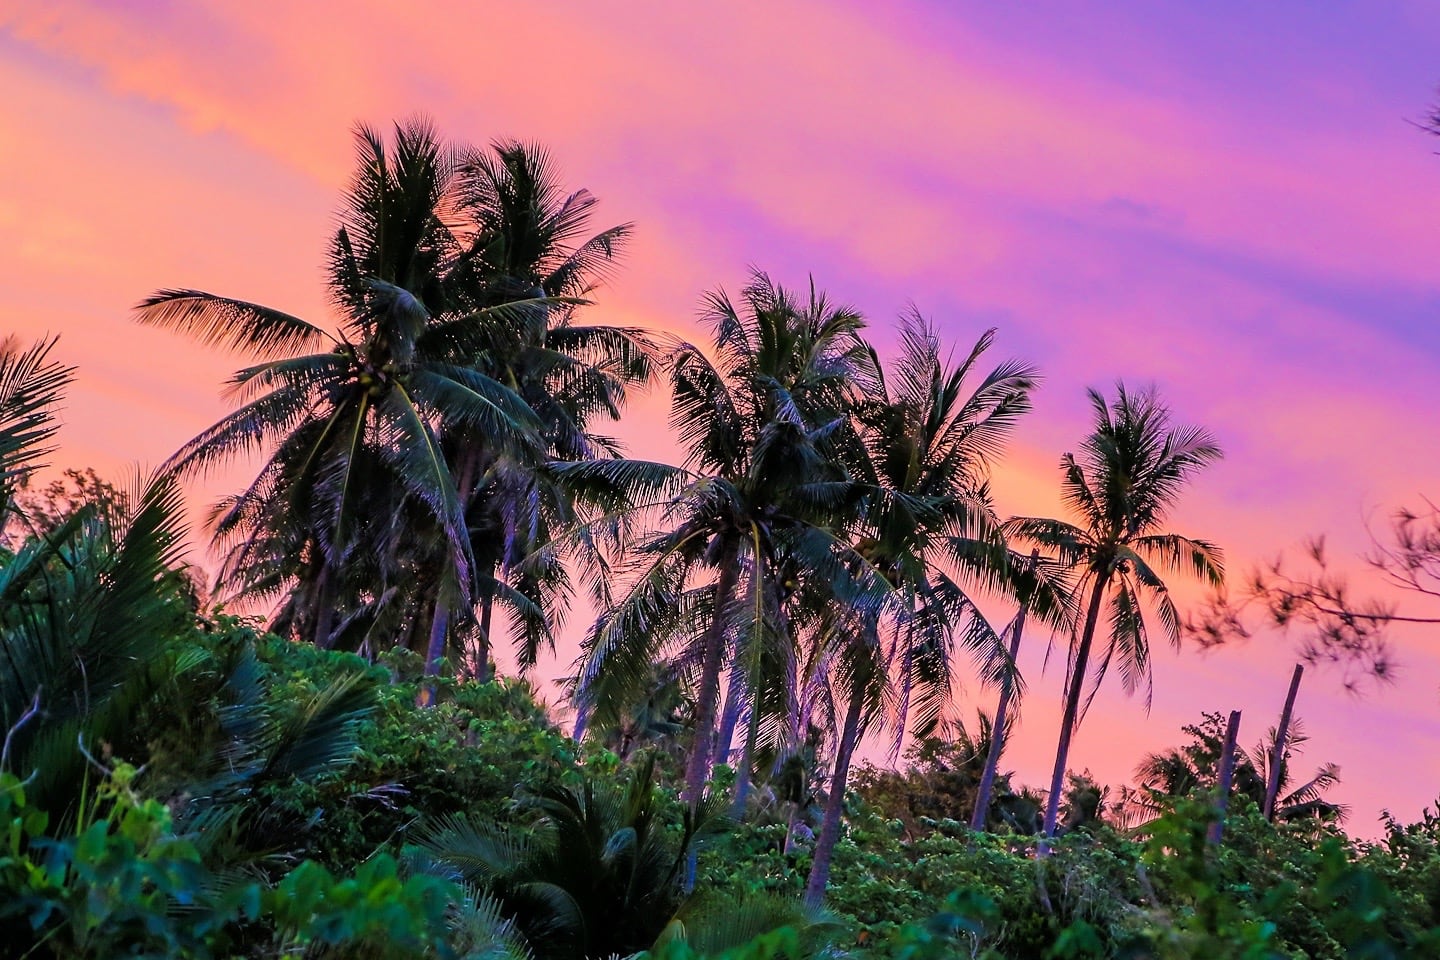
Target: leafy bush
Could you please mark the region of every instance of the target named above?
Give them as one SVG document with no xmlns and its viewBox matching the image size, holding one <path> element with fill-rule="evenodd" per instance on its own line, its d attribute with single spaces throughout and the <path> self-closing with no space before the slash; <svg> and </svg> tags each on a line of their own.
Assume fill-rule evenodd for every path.
<svg viewBox="0 0 1440 960">
<path fill-rule="evenodd" d="M 11 775 L 0 773 L 0 936 L 21 955 L 72 960 L 138 955 L 195 960 L 217 957 L 277 958 L 304 955 L 381 960 L 426 956 L 440 958 L 520 956 L 512 937 L 493 909 L 446 880 L 427 875 L 405 876 L 394 858 L 382 853 L 357 866 L 352 875 L 337 876 L 314 861 L 302 861 L 271 886 L 256 879 L 210 871 L 190 838 L 175 835 L 166 805 L 133 793 L 135 769 L 121 764 L 99 787 L 82 824 L 65 837 L 49 833 L 49 816 L 27 804 L 24 786 Z"/>
<path fill-rule="evenodd" d="M 514 802 L 521 788 L 538 789 L 577 778 L 576 746 L 553 726 L 523 681 L 501 680 L 486 684 L 431 678 L 425 684 L 436 687 L 436 703 L 427 709 L 415 706 L 420 688 L 419 658 L 398 650 L 386 666 L 371 666 L 356 655 L 326 651 L 267 635 L 260 643 L 259 654 L 269 673 L 273 699 L 278 703 L 301 703 L 338 675 L 362 669 L 375 696 L 376 709 L 357 726 L 357 751 L 343 770 L 311 780 L 288 782 L 266 796 L 296 824 L 306 824 L 312 839 L 309 854 L 334 867 L 359 862 L 380 846 L 397 852 L 428 819 L 472 812 L 504 824 L 518 824 L 525 817 Z"/>
</svg>

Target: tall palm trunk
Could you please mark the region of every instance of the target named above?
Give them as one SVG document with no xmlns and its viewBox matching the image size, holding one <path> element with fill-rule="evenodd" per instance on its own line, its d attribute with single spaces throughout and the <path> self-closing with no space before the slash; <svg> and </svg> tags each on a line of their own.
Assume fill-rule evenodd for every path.
<svg viewBox="0 0 1440 960">
<path fill-rule="evenodd" d="M 443 591 L 438 585 L 434 592 L 434 598 L 429 629 L 424 670 L 424 676 L 428 678 L 437 676 L 446 651 L 449 631 L 450 611 L 443 599 Z M 427 683 L 422 685 L 417 696 L 417 705 L 424 707 L 434 706 L 436 699 L 436 686 L 432 683 Z"/>
<path fill-rule="evenodd" d="M 1067 693 L 1059 740 L 1044 823 L 1044 836 L 1046 840 L 1054 837 L 1058 816 L 1058 809 L 1063 788 L 1069 750 L 1075 727 L 1090 654 L 1108 579 L 1097 575 L 1082 635 L 1073 666 Z M 1048 853 L 1048 846 L 1042 842 L 1040 850 Z"/>
<path fill-rule="evenodd" d="M 823 899 L 835 846 L 839 837 L 849 767 L 857 740 L 865 693 L 862 685 L 852 692 L 837 751 L 820 833 L 817 839 L 812 866 L 805 893 L 805 902 L 811 906 L 818 906 Z"/>
<path fill-rule="evenodd" d="M 1230 713 L 1221 755 L 1218 781 L 1217 818 L 1210 828 L 1207 839 L 1212 846 L 1219 846 L 1223 835 L 1224 823 L 1233 781 L 1236 758 L 1236 744 L 1241 716 L 1241 712 L 1237 710 Z"/>
<path fill-rule="evenodd" d="M 1014 682 L 1002 686 L 991 728 L 990 742 L 982 775 L 977 791 L 976 801 L 970 823 L 971 830 L 982 831 L 987 822 L 991 796 L 1000 758 L 1004 747 L 1003 736 L 1010 703 L 1014 695 Z M 1022 606 L 1015 620 L 1009 653 L 1012 665 L 1018 655 L 1025 621 L 1025 610 Z"/>
<path fill-rule="evenodd" d="M 443 584 L 437 581 L 434 592 L 433 605 L 425 663 L 425 676 L 438 676 L 440 664 L 447 649 L 451 615 L 451 611 L 445 602 Z M 464 456 L 457 481 L 457 493 L 463 518 L 468 515 L 468 501 L 472 493 L 478 464 L 478 455 L 472 447 Z"/>
<path fill-rule="evenodd" d="M 1288 745 L 1288 732 L 1291 721 L 1293 709 L 1304 668 L 1303 664 L 1296 664 L 1278 725 L 1272 754 L 1263 811 L 1264 817 L 1268 820 L 1273 820 L 1275 807 L 1280 785 L 1283 764 Z"/>
<path fill-rule="evenodd" d="M 971 829 L 978 832 L 985 828 L 993 785 L 998 771 L 998 765 L 1004 746 L 1004 736 L 1009 706 L 1014 694 L 1014 682 L 1002 686 L 992 724 L 990 742 L 985 765 L 977 792 L 976 803 L 970 823 Z M 1022 597 L 1014 623 L 1009 654 L 1012 670 L 1017 660 L 1027 613 L 1028 597 Z M 1038 550 L 1031 554 L 1028 569 L 1032 573 L 1038 561 Z"/>
<path fill-rule="evenodd" d="M 738 665 L 730 672 L 721 720 L 715 741 L 714 754 L 714 761 L 718 763 L 727 762 L 733 746 L 734 731 L 738 723 L 742 708 L 743 695 L 746 677 L 743 670 L 739 669 Z"/>
<path fill-rule="evenodd" d="M 491 678 L 490 666 L 491 660 L 491 629 L 494 605 L 493 593 L 487 589 L 482 596 L 479 626 L 479 632 L 475 657 L 474 675 L 477 682 L 488 683 Z"/>
<path fill-rule="evenodd" d="M 445 655 L 449 630 L 450 614 L 449 608 L 440 597 L 437 591 L 429 630 L 425 666 L 425 676 L 438 676 L 441 663 Z"/>
<path fill-rule="evenodd" d="M 589 714 L 583 701 L 582 688 L 581 686 L 574 697 L 576 715 L 571 737 L 577 745 L 583 741 L 588 728 Z"/>
<path fill-rule="evenodd" d="M 474 494 L 481 467 L 482 447 L 476 443 L 465 447 L 461 455 L 456 483 L 457 498 L 467 525 L 466 537 L 470 538 L 469 522 L 470 502 Z M 482 592 L 478 648 L 476 652 L 475 679 L 482 683 L 489 681 L 490 625 L 493 608 L 493 591 L 483 587 Z M 485 570 L 475 569 L 477 587 L 488 579 L 493 580 L 496 566 L 492 561 Z"/>
<path fill-rule="evenodd" d="M 699 806 L 711 768 L 711 749 L 715 725 L 720 676 L 725 646 L 726 614 L 738 582 L 738 546 L 732 541 L 723 548 L 719 564 L 719 575 L 716 583 L 713 619 L 706 633 L 702 650 L 700 683 L 697 698 L 694 740 L 686 771 L 685 799 L 694 807 Z"/>
<path fill-rule="evenodd" d="M 743 817 L 752 785 L 752 767 L 758 732 L 760 716 L 757 703 L 751 707 L 746 727 L 746 736 L 742 746 L 741 754 L 737 762 L 735 791 L 733 805 L 733 815 L 737 820 Z"/>
<path fill-rule="evenodd" d="M 334 577 L 329 559 L 322 560 L 316 593 L 314 619 L 314 645 L 326 650 L 332 645 L 335 601 Z"/>
</svg>

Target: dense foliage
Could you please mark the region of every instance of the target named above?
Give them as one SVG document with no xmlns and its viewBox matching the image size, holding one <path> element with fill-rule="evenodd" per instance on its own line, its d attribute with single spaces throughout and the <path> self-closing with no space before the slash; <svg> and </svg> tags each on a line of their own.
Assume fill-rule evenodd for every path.
<svg viewBox="0 0 1440 960">
<path fill-rule="evenodd" d="M 435 709 L 415 706 L 417 676 L 261 634 L 243 622 L 222 617 L 171 637 L 177 662 L 204 662 L 172 696 L 148 705 L 127 761 L 102 747 L 70 819 L 36 804 L 13 772 L 0 785 L 0 822 L 6 824 L 0 881 L 8 942 L 35 942 L 38 956 L 112 956 L 138 949 L 162 956 L 285 956 L 302 949 L 328 956 L 606 956 L 655 946 L 662 955 L 719 955 L 773 929 L 741 954 L 808 955 L 821 949 L 876 956 L 1099 957 L 1406 957 L 1440 949 L 1440 815 L 1410 825 L 1392 822 L 1377 843 L 1356 843 L 1323 822 L 1269 824 L 1248 797 L 1232 806 L 1223 847 L 1205 841 L 1213 811 L 1205 791 L 1177 798 L 1138 835 L 1091 818 L 1061 837 L 1049 858 L 1034 859 L 1037 835 L 1006 826 L 978 835 L 945 811 L 963 813 L 964 779 L 954 749 L 919 750 L 902 772 L 867 772 L 847 801 L 846 834 L 836 847 L 827 915 L 806 914 L 797 905 L 814 845 L 788 839 L 784 802 L 769 782 L 761 786 L 743 820 L 693 823 L 678 796 L 681 771 L 643 753 L 628 765 L 597 747 L 583 757 L 552 727 L 521 683 L 447 682 Z M 367 703 L 350 726 L 344 760 L 307 777 L 276 777 L 243 792 L 219 833 L 200 785 L 215 782 L 206 757 L 236 749 L 234 709 L 221 692 L 227 649 L 253 665 L 262 696 L 247 705 L 292 734 L 269 739 L 266 750 L 292 752 L 316 737 L 314 695 L 348 679 Z M 680 883 L 686 847 L 703 838 L 694 895 Z"/>
</svg>

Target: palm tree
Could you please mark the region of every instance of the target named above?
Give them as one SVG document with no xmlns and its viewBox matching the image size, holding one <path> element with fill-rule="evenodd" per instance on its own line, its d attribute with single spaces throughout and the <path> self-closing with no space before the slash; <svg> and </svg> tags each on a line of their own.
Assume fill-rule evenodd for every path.
<svg viewBox="0 0 1440 960">
<path fill-rule="evenodd" d="M 859 336 L 864 320 L 850 308 L 835 306 L 812 286 L 808 300 L 801 300 L 756 272 L 737 306 L 723 291 L 707 295 L 705 319 L 714 334 L 713 359 L 688 343 L 673 351 L 668 361 L 673 397 L 671 421 L 688 453 L 684 468 L 620 459 L 567 466 L 568 479 L 602 504 L 649 504 L 663 529 L 636 546 L 632 586 L 593 628 L 582 654 L 576 693 L 582 714 L 630 702 L 651 667 L 668 650 L 683 649 L 695 680 L 694 740 L 686 769 L 686 796 L 698 804 L 711 768 L 720 691 L 728 650 L 740 650 L 735 670 L 767 664 L 776 672 L 793 674 L 793 633 L 784 616 L 785 601 L 808 578 L 858 591 L 858 581 L 846 568 L 847 549 L 828 524 L 839 503 L 857 494 L 838 449 L 855 398 L 876 385 L 874 355 Z M 748 679 L 752 703 L 763 702 L 763 677 Z"/>
<path fill-rule="evenodd" d="M 492 614 L 497 600 L 509 608 L 523 668 L 534 663 L 540 644 L 551 642 L 550 627 L 562 614 L 571 589 L 566 563 L 553 545 L 586 511 L 547 465 L 550 460 L 573 461 L 617 456 L 616 442 L 596 432 L 594 421 L 618 419 L 630 388 L 649 384 L 657 359 L 657 347 L 645 331 L 631 327 L 576 323 L 576 307 L 608 276 L 629 237 L 632 226 L 623 223 L 587 237 L 596 199 L 586 191 L 564 192 L 547 154 L 537 146 L 499 140 L 487 149 L 464 152 L 457 168 L 457 202 L 467 233 L 456 285 L 470 309 L 497 307 L 518 300 L 531 302 L 504 324 L 485 327 L 483 339 L 473 336 L 474 326 L 463 314 L 453 324 L 439 323 L 430 336 L 435 343 L 463 345 L 453 358 L 512 388 L 536 414 L 542 444 L 532 451 L 497 444 L 478 427 L 457 422 L 447 428 L 441 441 L 454 468 L 475 562 L 478 620 L 470 624 L 475 640 L 474 664 L 482 679 L 488 668 Z"/>
<path fill-rule="evenodd" d="M 111 736 L 135 701 L 122 696 L 138 665 L 148 662 L 175 628 L 190 623 L 183 581 L 174 570 L 184 536 L 178 492 L 172 478 L 161 474 L 130 498 L 124 509 L 116 503 L 82 503 L 48 526 L 42 518 L 18 517 L 30 530 L 13 536 L 14 550 L 0 556 L 0 767 L 27 780 L 27 791 L 39 805 L 64 816 L 85 763 L 75 744 Z M 0 524 L 17 516 L 14 492 L 43 463 L 58 425 L 54 414 L 74 370 L 50 359 L 54 337 L 24 348 L 15 339 L 0 340 Z"/>
<path fill-rule="evenodd" d="M 1187 573 L 1217 586 L 1223 582 L 1222 552 L 1208 542 L 1162 531 L 1162 526 L 1186 481 L 1222 454 L 1208 433 L 1195 427 L 1172 427 L 1169 412 L 1152 389 L 1134 394 L 1118 383 L 1116 399 L 1110 403 L 1097 391 L 1089 391 L 1096 426 L 1082 444 L 1080 456 L 1068 453 L 1061 459 L 1064 498 L 1080 519 L 1079 525 L 1053 519 L 1017 518 L 1006 523 L 1007 533 L 1054 555 L 1060 562 L 1075 569 L 1079 595 L 1088 595 L 1084 624 L 1073 638 L 1062 721 L 1045 820 L 1045 837 L 1054 836 L 1071 740 L 1083 713 L 1081 700 L 1092 669 L 1091 698 L 1113 662 L 1117 661 L 1127 693 L 1146 685 L 1146 707 L 1150 701 L 1150 649 L 1144 606 L 1152 607 L 1167 640 L 1179 646 L 1179 617 L 1161 573 Z M 1109 618 L 1099 662 L 1091 663 L 1102 607 L 1109 601 Z"/>
<path fill-rule="evenodd" d="M 864 469 L 873 486 L 853 527 L 858 539 L 855 551 L 887 584 L 892 594 L 883 608 L 859 608 L 855 617 L 843 616 L 827 634 L 840 645 L 831 660 L 845 714 L 836 746 L 830 788 L 807 887 L 807 899 L 816 904 L 823 896 L 834 846 L 838 839 L 848 773 L 854 749 L 886 700 L 892 702 L 897 742 L 912 725 L 922 737 L 932 729 L 951 695 L 956 641 L 980 658 L 985 674 L 996 677 L 1006 674 L 1009 662 L 999 640 L 967 594 L 966 583 L 996 590 L 1006 583 L 1008 560 L 985 484 L 987 471 L 1019 417 L 1030 409 L 1029 395 L 1037 381 L 1033 368 L 1011 360 L 995 367 L 970 389 L 967 382 L 995 335 L 987 330 L 962 362 L 950 367 L 942 357 L 936 331 L 915 312 L 901 321 L 901 353 L 888 378 L 882 378 L 876 400 L 861 405 L 857 413 L 866 453 Z"/>
<path fill-rule="evenodd" d="M 109 504 L 87 503 L 51 532 L 30 538 L 0 569 L 0 720 L 5 732 L 0 767 L 30 780 L 26 791 L 42 806 L 64 815 L 84 778 L 86 762 L 76 744 L 115 742 L 149 688 L 137 681 L 171 638 L 193 622 L 186 581 L 174 572 L 185 539 L 180 498 L 174 479 L 161 474 L 135 493 L 128 511 Z"/>
<path fill-rule="evenodd" d="M 335 638 L 335 612 L 379 597 L 413 572 L 399 569 L 400 546 L 416 513 L 430 520 L 443 536 L 443 565 L 420 575 L 457 606 L 470 595 L 472 552 L 459 495 L 439 442 L 442 425 L 466 425 L 485 431 L 495 445 L 529 451 L 538 445 L 536 416 L 514 390 L 453 356 L 460 330 L 473 337 L 530 304 L 473 308 L 455 293 L 454 275 L 465 263 L 462 244 L 449 224 L 455 167 L 449 152 L 425 123 L 397 124 L 392 148 L 368 127 L 357 130 L 358 170 L 348 190 L 330 254 L 328 289 L 341 324 L 335 333 L 276 309 L 195 290 L 161 290 L 138 306 L 140 322 L 187 331 L 202 339 L 266 358 L 234 374 L 228 393 L 242 405 L 179 449 L 169 464 L 180 472 L 197 472 L 235 456 L 268 449 L 268 457 L 254 483 L 216 511 L 215 541 L 228 549 L 220 581 L 244 596 L 284 599 L 280 617 L 326 646 Z M 447 319 L 445 351 L 432 346 L 437 316 Z M 355 583 L 354 569 L 379 568 L 380 582 Z"/>
</svg>

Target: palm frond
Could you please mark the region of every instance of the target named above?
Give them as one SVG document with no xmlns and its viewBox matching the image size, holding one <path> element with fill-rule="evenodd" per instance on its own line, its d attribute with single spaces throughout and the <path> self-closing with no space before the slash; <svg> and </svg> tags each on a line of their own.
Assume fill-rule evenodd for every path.
<svg viewBox="0 0 1440 960">
<path fill-rule="evenodd" d="M 293 315 L 261 305 L 192 289 L 161 289 L 136 305 L 137 320 L 143 324 L 190 334 L 206 345 L 215 345 L 264 357 L 276 357 L 319 348 L 336 340 L 323 330 Z"/>
<path fill-rule="evenodd" d="M 9 510 L 12 492 L 54 448 L 49 445 L 58 425 L 54 418 L 55 408 L 73 377 L 74 369 L 48 359 L 58 338 L 45 339 L 23 349 L 14 337 L 0 339 L 0 524 L 5 520 Z"/>
</svg>

